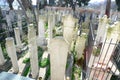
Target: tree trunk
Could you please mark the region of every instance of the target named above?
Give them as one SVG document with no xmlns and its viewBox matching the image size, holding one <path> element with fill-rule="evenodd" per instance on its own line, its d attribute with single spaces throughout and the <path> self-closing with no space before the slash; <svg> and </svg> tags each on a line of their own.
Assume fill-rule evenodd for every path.
<svg viewBox="0 0 120 80">
<path fill-rule="evenodd" d="M 12 5 L 12 3 L 15 1 L 13 0 L 7 0 L 7 2 L 11 11 L 12 10 L 14 9 Z"/>
<path fill-rule="evenodd" d="M 107 0 L 106 6 L 106 10 L 105 13 L 109 19 L 110 16 L 110 12 L 111 4 L 111 0 Z"/>
</svg>

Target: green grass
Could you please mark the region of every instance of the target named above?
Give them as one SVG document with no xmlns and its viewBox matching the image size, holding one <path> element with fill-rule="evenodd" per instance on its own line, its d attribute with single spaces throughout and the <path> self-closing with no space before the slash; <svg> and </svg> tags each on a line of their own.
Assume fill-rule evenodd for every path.
<svg viewBox="0 0 120 80">
<path fill-rule="evenodd" d="M 38 59 L 42 57 L 43 52 L 42 48 L 38 47 Z M 23 63 L 27 63 L 30 62 L 30 58 L 25 58 L 23 61 Z"/>
<path fill-rule="evenodd" d="M 10 59 L 7 53 L 6 48 L 2 48 L 3 54 L 6 60 L 7 58 L 9 60 Z"/>
<path fill-rule="evenodd" d="M 49 78 L 51 70 L 50 69 L 50 63 L 46 72 L 45 79 L 46 80 Z"/>
<path fill-rule="evenodd" d="M 23 63 L 26 63 L 30 62 L 30 58 L 25 58 L 23 61 Z"/>
<path fill-rule="evenodd" d="M 48 66 L 50 62 L 48 58 L 45 58 L 40 61 L 42 62 L 39 62 L 39 66 L 43 68 L 47 66 L 47 64 Z"/>
<path fill-rule="evenodd" d="M 23 76 L 27 76 L 27 75 L 30 70 L 30 66 L 28 66 L 25 70 L 23 74 Z"/>
<path fill-rule="evenodd" d="M 44 51 L 43 50 L 41 47 L 38 47 L 38 59 L 42 57 Z"/>
</svg>

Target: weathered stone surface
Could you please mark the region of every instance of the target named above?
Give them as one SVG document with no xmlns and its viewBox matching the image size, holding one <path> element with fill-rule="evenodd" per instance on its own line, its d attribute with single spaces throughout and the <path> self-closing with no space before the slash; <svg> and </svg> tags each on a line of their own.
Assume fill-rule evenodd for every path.
<svg viewBox="0 0 120 80">
<path fill-rule="evenodd" d="M 78 36 L 75 47 L 75 51 L 77 52 L 77 57 L 79 60 L 82 56 L 82 55 L 84 52 L 86 39 L 85 39 L 84 35 L 82 36 Z"/>
<path fill-rule="evenodd" d="M 12 37 L 8 37 L 7 39 L 6 37 L 6 46 L 7 52 L 12 62 L 13 69 L 16 74 L 19 70 L 18 63 L 17 62 L 17 58 L 15 45 L 14 40 Z"/>
<path fill-rule="evenodd" d="M 37 39 L 38 46 L 41 46 L 45 44 L 45 21 L 43 17 L 44 16 L 40 16 L 38 24 L 38 41 Z"/>
<path fill-rule="evenodd" d="M 18 14 L 18 19 L 17 23 L 20 30 L 20 35 L 23 35 L 22 24 L 22 15 Z"/>
<path fill-rule="evenodd" d="M 49 46 L 50 59 L 51 67 L 51 80 L 64 80 L 65 74 L 66 65 L 68 52 L 69 50 L 68 49 L 68 45 L 63 38 L 55 38 L 51 40 Z"/>
<path fill-rule="evenodd" d="M 70 45 L 73 39 L 74 35 L 74 31 L 75 27 L 76 19 L 74 18 L 70 15 L 66 16 L 65 16 L 63 20 L 63 36 L 66 42 Z"/>
<path fill-rule="evenodd" d="M 33 26 L 33 24 L 30 24 L 28 28 L 28 42 L 29 46 L 28 44 L 29 48 L 30 58 L 31 69 L 32 77 L 35 78 L 38 76 L 38 70 L 39 72 L 38 63 L 38 56 L 37 45 L 36 36 L 36 32 Z"/>
<path fill-rule="evenodd" d="M 98 30 L 97 31 L 97 35 L 95 41 L 96 39 L 96 43 L 94 44 L 98 44 L 104 41 L 105 39 L 107 28 L 106 27 L 108 23 L 109 20 L 108 19 L 106 15 L 105 16 L 99 19 Z"/>
<path fill-rule="evenodd" d="M 15 38 L 16 40 L 16 44 L 18 48 L 22 48 L 22 44 L 20 36 L 20 29 L 18 28 L 14 28 Z"/>
</svg>

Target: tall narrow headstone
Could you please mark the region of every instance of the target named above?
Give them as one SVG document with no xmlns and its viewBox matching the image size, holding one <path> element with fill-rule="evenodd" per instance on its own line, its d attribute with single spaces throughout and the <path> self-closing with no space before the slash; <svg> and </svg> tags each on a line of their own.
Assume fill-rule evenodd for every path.
<svg viewBox="0 0 120 80">
<path fill-rule="evenodd" d="M 22 26 L 22 17 L 19 13 L 18 15 L 18 19 L 17 23 L 20 30 L 20 35 L 24 34 L 23 33 Z"/>
<path fill-rule="evenodd" d="M 51 68 L 51 80 L 64 80 L 65 74 L 66 65 L 68 52 L 69 51 L 68 46 L 68 45 L 64 39 L 62 38 L 53 38 L 50 42 L 49 46 L 49 50 L 48 48 L 50 54 L 50 58 Z"/>
<path fill-rule="evenodd" d="M 84 53 L 85 46 L 86 38 L 84 36 L 86 35 L 81 35 L 83 36 L 78 36 L 77 40 L 76 41 L 75 50 L 77 53 L 77 58 L 80 59 L 81 58 L 83 53 Z"/>
<path fill-rule="evenodd" d="M 106 15 L 100 19 L 99 22 L 99 23 L 97 31 L 96 40 L 95 38 L 96 43 L 94 44 L 97 44 L 102 43 L 105 39 L 106 32 L 107 28 L 106 27 L 108 23 L 108 19 Z"/>
<path fill-rule="evenodd" d="M 65 40 L 69 45 L 70 46 L 74 38 L 75 34 L 75 26 L 76 28 L 75 24 L 77 20 L 75 18 L 74 19 L 72 15 L 67 15 L 69 16 L 65 16 L 63 20 L 63 36 Z M 77 36 L 77 33 L 76 34 Z"/>
<path fill-rule="evenodd" d="M 13 69 L 16 74 L 19 70 L 18 63 L 17 62 L 17 58 L 15 45 L 14 40 L 12 37 L 8 37 L 7 39 L 6 37 L 6 46 L 7 52 L 12 62 Z"/>
<path fill-rule="evenodd" d="M 10 10 L 9 12 L 9 16 L 11 21 L 14 22 L 15 18 L 13 17 L 15 17 L 15 13 L 14 10 Z"/>
<path fill-rule="evenodd" d="M 52 15 L 49 15 L 48 20 L 48 45 L 50 41 L 53 37 L 53 32 L 52 34 L 53 27 L 53 23 L 52 22 L 53 18 L 52 20 Z"/>
<path fill-rule="evenodd" d="M 38 70 L 39 72 L 38 63 L 38 54 L 37 47 L 37 43 L 36 39 L 37 41 L 36 36 L 36 32 L 33 26 L 33 24 L 30 24 L 28 28 L 28 41 L 29 47 L 30 59 L 31 69 L 32 77 L 35 78 L 38 76 Z"/>
<path fill-rule="evenodd" d="M 40 16 L 38 24 L 38 41 L 37 42 L 39 46 L 40 46 L 44 45 L 45 41 L 45 22 L 43 16 Z"/>
<path fill-rule="evenodd" d="M 2 65 L 6 62 L 5 61 L 2 50 L 1 45 L 0 46 L 0 65 Z"/>
<path fill-rule="evenodd" d="M 18 48 L 22 48 L 22 45 L 20 37 L 20 29 L 18 28 L 14 28 L 15 37 L 17 46 Z"/>
<path fill-rule="evenodd" d="M 8 26 L 8 31 L 12 31 L 12 26 L 9 14 L 6 14 L 6 19 Z"/>
</svg>

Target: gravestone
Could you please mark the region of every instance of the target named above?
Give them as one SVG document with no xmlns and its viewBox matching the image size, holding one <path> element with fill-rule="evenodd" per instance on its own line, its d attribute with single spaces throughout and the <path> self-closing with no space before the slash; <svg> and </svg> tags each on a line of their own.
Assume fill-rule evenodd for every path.
<svg viewBox="0 0 120 80">
<path fill-rule="evenodd" d="M 33 24 L 30 24 L 28 28 L 28 42 L 29 46 L 28 44 L 29 48 L 30 58 L 31 69 L 32 77 L 35 78 L 38 76 L 38 70 L 39 72 L 38 63 L 38 57 L 37 44 L 36 31 L 33 26 Z"/>
<path fill-rule="evenodd" d="M 17 23 L 20 30 L 20 35 L 24 34 L 23 33 L 22 26 L 22 15 L 18 14 L 18 19 Z"/>
<path fill-rule="evenodd" d="M 38 27 L 38 42 L 37 40 L 38 46 L 41 46 L 45 44 L 45 23 L 44 16 L 40 16 L 39 18 Z"/>
<path fill-rule="evenodd" d="M 51 80 L 64 80 L 65 74 L 66 65 L 68 52 L 69 51 L 68 46 L 68 45 L 64 39 L 59 37 L 58 38 L 54 38 L 51 40 L 48 49 L 49 47 L 48 51 L 49 49 L 50 56 L 51 70 Z"/>
<path fill-rule="evenodd" d="M 15 37 L 16 41 L 17 48 L 20 49 L 22 48 L 22 44 L 20 36 L 20 29 L 18 28 L 14 28 Z"/>
<path fill-rule="evenodd" d="M 17 59 L 16 50 L 14 40 L 12 37 L 8 37 L 7 39 L 6 37 L 6 47 L 9 58 L 10 57 L 12 64 L 14 72 L 17 73 L 19 70 Z"/>
<path fill-rule="evenodd" d="M 8 31 L 12 31 L 12 27 L 11 20 L 9 14 L 6 14 L 6 19 L 8 26 Z"/>
<path fill-rule="evenodd" d="M 67 15 L 69 16 L 65 16 L 62 21 L 63 21 L 63 36 L 65 40 L 69 45 L 69 47 L 70 47 L 73 40 L 74 40 L 74 36 L 77 35 L 76 31 L 74 30 L 76 26 L 75 27 L 75 23 L 78 21 L 74 18 L 73 17 L 72 15 Z"/>
<path fill-rule="evenodd" d="M 75 50 L 77 53 L 77 57 L 79 60 L 82 56 L 82 55 L 84 52 L 86 39 L 83 34 L 82 36 L 78 36 L 77 40 L 76 41 Z"/>
</svg>

